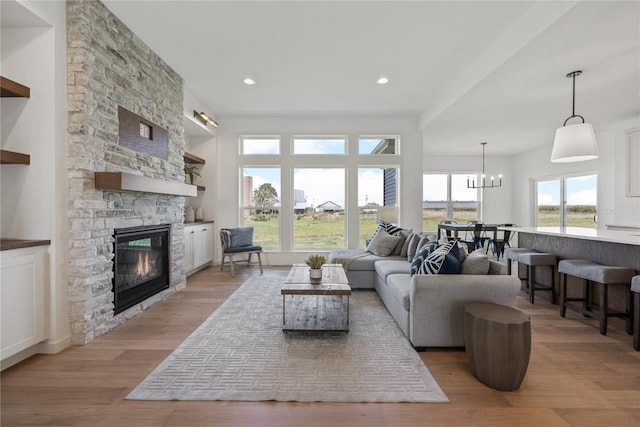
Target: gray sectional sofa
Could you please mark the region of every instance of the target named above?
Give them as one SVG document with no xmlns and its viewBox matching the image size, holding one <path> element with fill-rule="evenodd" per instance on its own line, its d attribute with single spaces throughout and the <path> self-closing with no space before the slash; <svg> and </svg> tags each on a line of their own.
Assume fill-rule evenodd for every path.
<svg viewBox="0 0 640 427">
<path fill-rule="evenodd" d="M 329 254 L 329 262 L 344 264 L 351 287 L 355 289 L 375 289 L 390 313 L 415 348 L 464 346 L 463 321 L 465 304 L 474 301 L 490 302 L 512 307 L 521 288 L 520 279 L 506 275 L 506 265 L 488 259 L 488 274 L 452 274 L 430 275 L 410 274 L 410 263 L 406 256 L 378 256 L 365 251 L 336 251 Z M 470 258 L 466 258 L 462 264 L 464 272 L 464 264 Z"/>
</svg>

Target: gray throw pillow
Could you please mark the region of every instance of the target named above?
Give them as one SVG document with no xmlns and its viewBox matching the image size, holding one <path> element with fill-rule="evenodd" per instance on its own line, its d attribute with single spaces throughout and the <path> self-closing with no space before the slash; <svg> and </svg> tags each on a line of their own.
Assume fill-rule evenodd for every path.
<svg viewBox="0 0 640 427">
<path fill-rule="evenodd" d="M 478 249 L 468 255 L 462 265 L 461 274 L 487 275 L 489 271 L 490 263 L 488 257 L 484 252 L 484 249 Z"/>
<path fill-rule="evenodd" d="M 418 248 L 417 246 L 421 237 L 417 234 L 411 234 L 407 239 L 408 244 L 407 245 L 407 252 L 406 256 L 408 261 L 412 261 Z"/>
<path fill-rule="evenodd" d="M 396 246 L 392 252 L 392 255 L 399 256 L 403 255 L 402 254 L 402 249 L 406 241 L 406 240 L 411 233 L 411 230 L 408 230 L 402 229 L 391 235 L 394 235 L 400 237 L 400 239 Z M 406 257 L 406 252 L 405 255 Z"/>
<path fill-rule="evenodd" d="M 394 236 L 390 235 L 384 230 L 380 229 L 373 237 L 365 250 L 379 256 L 389 256 L 397 245 L 401 238 L 398 236 Z"/>
</svg>

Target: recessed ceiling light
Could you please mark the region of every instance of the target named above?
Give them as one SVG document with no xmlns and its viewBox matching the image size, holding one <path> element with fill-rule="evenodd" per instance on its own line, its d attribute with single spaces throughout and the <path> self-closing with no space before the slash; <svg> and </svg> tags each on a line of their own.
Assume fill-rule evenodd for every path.
<svg viewBox="0 0 640 427">
<path fill-rule="evenodd" d="M 389 79 L 388 78 L 383 76 L 384 77 L 380 77 L 377 81 L 378 84 L 383 85 L 388 83 L 389 81 Z"/>
<path fill-rule="evenodd" d="M 249 77 L 248 77 L 243 80 L 244 84 L 249 85 L 255 85 L 256 83 L 257 82 L 253 79 Z"/>
</svg>

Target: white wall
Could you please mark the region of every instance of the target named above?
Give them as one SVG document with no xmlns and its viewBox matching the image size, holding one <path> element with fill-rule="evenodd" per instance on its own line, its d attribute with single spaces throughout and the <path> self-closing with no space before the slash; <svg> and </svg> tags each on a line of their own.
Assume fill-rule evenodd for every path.
<svg viewBox="0 0 640 427">
<path fill-rule="evenodd" d="M 625 130 L 639 127 L 640 118 L 611 125 L 604 129 L 596 130 L 596 136 L 599 158 L 590 161 L 571 163 L 550 163 L 552 145 L 513 156 L 512 168 L 516 173 L 512 194 L 513 215 L 517 224 L 524 226 L 533 226 L 535 221 L 533 201 L 534 188 L 533 179 L 559 176 L 559 175 L 596 172 L 598 176 L 598 228 L 605 228 L 605 224 L 616 224 L 640 226 L 640 198 L 625 196 L 626 148 Z"/>
<path fill-rule="evenodd" d="M 216 221 L 216 230 L 222 227 L 232 227 L 238 225 L 240 220 L 239 203 L 239 137 L 246 134 L 261 135 L 280 135 L 286 140 L 292 135 L 347 135 L 349 139 L 357 141 L 357 135 L 399 135 L 401 140 L 400 156 L 400 213 L 399 224 L 405 228 L 422 229 L 421 207 L 422 189 L 422 149 L 421 136 L 417 127 L 417 119 L 413 117 L 315 117 L 311 118 L 289 117 L 228 117 L 220 119 L 220 127 L 217 132 L 217 163 L 214 177 L 207 176 L 205 183 L 207 188 L 217 186 L 217 198 L 210 198 L 206 195 L 205 212 L 214 208 Z M 266 257 L 269 264 L 284 265 L 302 261 L 308 253 L 288 251 L 268 253 Z M 347 187 L 349 194 L 357 194 L 356 181 L 348 178 Z M 359 164 L 353 157 L 347 160 L 347 169 L 356 170 Z M 352 233 L 348 244 L 350 248 L 357 248 L 357 235 Z M 354 229 L 357 224 L 357 218 L 347 218 L 348 229 Z M 283 211 L 281 221 L 288 221 L 288 213 Z M 216 241 L 217 250 L 219 254 L 219 246 Z M 359 163 L 361 164 L 380 164 L 376 163 Z"/>
<path fill-rule="evenodd" d="M 1 166 L 2 188 L 1 202 L 2 206 L 1 233 L 3 237 L 52 240 L 49 249 L 50 264 L 49 289 L 50 314 L 49 319 L 49 340 L 39 348 L 43 352 L 57 352 L 68 345 L 69 329 L 67 302 L 67 220 L 66 117 L 66 23 L 64 2 L 34 2 L 26 1 L 21 3 L 34 17 L 33 22 L 41 21 L 42 25 L 31 27 L 2 27 L 1 32 L 1 51 L 2 75 L 30 87 L 31 99 L 2 98 L 2 149 L 31 154 L 31 164 L 27 166 L 5 165 Z M 11 16 L 4 16 L 7 20 L 11 22 Z"/>
</svg>

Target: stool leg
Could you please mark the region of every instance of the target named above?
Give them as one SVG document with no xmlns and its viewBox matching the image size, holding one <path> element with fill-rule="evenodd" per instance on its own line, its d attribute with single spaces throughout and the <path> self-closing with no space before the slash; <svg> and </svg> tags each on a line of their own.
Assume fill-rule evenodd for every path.
<svg viewBox="0 0 640 427">
<path fill-rule="evenodd" d="M 551 303 L 554 304 L 556 303 L 556 299 L 555 282 L 555 273 L 554 268 L 553 266 L 549 266 L 551 271 Z"/>
<path fill-rule="evenodd" d="M 626 300 L 626 330 L 627 334 L 632 335 L 633 333 L 633 300 L 631 294 L 630 287 L 625 286 Z"/>
<path fill-rule="evenodd" d="M 257 253 L 259 265 L 261 274 L 263 273 L 263 268 L 261 260 L 261 253 L 259 252 Z"/>
<path fill-rule="evenodd" d="M 601 284 L 600 293 L 600 306 L 601 304 L 600 311 L 601 316 L 600 323 L 600 333 L 605 336 L 607 332 L 608 314 L 608 284 Z"/>
<path fill-rule="evenodd" d="M 632 292 L 633 294 L 633 317 L 634 321 L 633 342 L 633 347 L 635 351 L 640 351 L 640 293 L 636 292 Z"/>
<path fill-rule="evenodd" d="M 561 298 L 560 305 L 560 315 L 564 318 L 566 314 L 566 303 L 567 295 L 566 282 L 567 282 L 566 278 L 566 274 L 560 273 L 560 300 Z"/>
<path fill-rule="evenodd" d="M 589 317 L 586 313 L 589 307 L 588 307 L 590 303 L 590 296 L 589 281 L 585 279 L 583 281 L 583 316 L 585 317 Z"/>
<path fill-rule="evenodd" d="M 514 262 L 510 259 L 507 259 L 507 275 L 509 275 L 510 276 L 512 272 L 512 262 Z"/>
<path fill-rule="evenodd" d="M 531 304 L 535 304 L 534 303 L 535 294 L 534 296 L 535 289 L 535 269 L 533 266 L 529 265 L 527 268 L 528 272 L 528 282 L 530 302 Z"/>
</svg>

